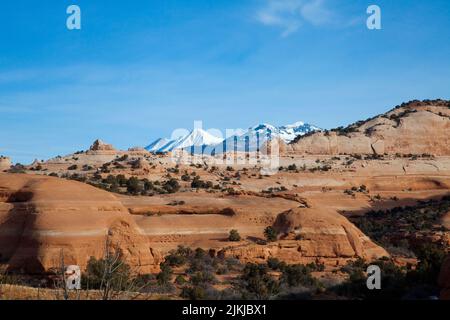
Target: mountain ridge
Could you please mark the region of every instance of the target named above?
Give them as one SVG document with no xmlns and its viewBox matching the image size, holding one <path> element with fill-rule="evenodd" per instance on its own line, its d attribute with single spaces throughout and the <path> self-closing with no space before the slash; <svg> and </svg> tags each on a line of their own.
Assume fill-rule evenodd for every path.
<svg viewBox="0 0 450 320">
<path fill-rule="evenodd" d="M 194 129 L 187 135 L 173 139 L 159 138 L 148 145 L 145 149 L 150 152 L 155 153 L 163 153 L 181 149 L 190 150 L 199 149 L 203 152 L 222 152 L 230 149 L 225 146 L 234 146 L 238 145 L 237 149 L 242 150 L 248 149 L 251 151 L 261 148 L 268 138 L 281 138 L 285 143 L 289 143 L 298 136 L 306 134 L 313 131 L 317 131 L 321 130 L 319 127 L 300 121 L 294 123 L 277 127 L 267 123 L 262 123 L 251 127 L 246 130 L 238 130 L 239 133 L 230 137 L 222 138 L 217 137 L 202 129 Z"/>
</svg>

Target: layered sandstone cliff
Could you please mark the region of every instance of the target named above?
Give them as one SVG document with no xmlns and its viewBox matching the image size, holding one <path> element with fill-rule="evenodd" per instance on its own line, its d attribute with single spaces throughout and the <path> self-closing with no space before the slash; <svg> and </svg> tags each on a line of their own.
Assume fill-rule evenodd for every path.
<svg viewBox="0 0 450 320">
<path fill-rule="evenodd" d="M 386 113 L 367 120 L 358 122 L 345 128 L 339 128 L 328 131 L 319 132 L 303 137 L 299 137 L 286 147 L 286 153 L 335 155 L 343 154 L 415 154 L 450 155 L 450 101 L 435 100 L 433 101 L 414 101 L 401 105 Z"/>
</svg>

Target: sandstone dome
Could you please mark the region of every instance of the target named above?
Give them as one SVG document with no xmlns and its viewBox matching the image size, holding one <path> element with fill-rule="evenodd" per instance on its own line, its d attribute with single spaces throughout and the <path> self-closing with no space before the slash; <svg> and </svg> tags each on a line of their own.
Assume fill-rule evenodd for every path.
<svg viewBox="0 0 450 320">
<path fill-rule="evenodd" d="M 384 249 L 373 242 L 355 226 L 344 217 L 335 211 L 317 210 L 306 208 L 297 208 L 279 214 L 273 226 L 280 235 L 282 239 L 295 239 L 299 241 L 299 251 L 305 256 L 312 256 L 330 258 L 336 257 L 345 258 L 362 258 L 369 261 L 389 255 Z"/>
<path fill-rule="evenodd" d="M 59 266 L 62 253 L 66 265 L 72 264 L 84 267 L 91 256 L 99 258 L 104 255 L 106 243 L 110 243 L 122 251 L 127 262 L 134 267 L 139 268 L 141 272 L 147 272 L 155 268 L 158 264 L 157 258 L 127 210 L 112 194 L 82 183 L 44 176 L 1 173 L 0 178 L 0 259 L 9 265 L 10 269 L 33 273 L 40 273 Z"/>
</svg>

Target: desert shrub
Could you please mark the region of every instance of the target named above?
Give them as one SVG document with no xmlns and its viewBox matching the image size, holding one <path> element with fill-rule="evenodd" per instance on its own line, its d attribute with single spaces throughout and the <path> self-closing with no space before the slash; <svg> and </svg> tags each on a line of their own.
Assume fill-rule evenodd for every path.
<svg viewBox="0 0 450 320">
<path fill-rule="evenodd" d="M 286 284 L 290 287 L 295 287 L 301 285 L 307 287 L 317 286 L 317 280 L 311 276 L 311 270 L 308 266 L 300 265 L 289 265 L 284 267 L 282 271 L 281 282 Z"/>
<path fill-rule="evenodd" d="M 178 182 L 175 178 L 171 178 L 163 184 L 163 189 L 169 193 L 175 193 L 180 190 L 180 186 Z"/>
<path fill-rule="evenodd" d="M 95 172 L 92 178 L 94 181 L 98 181 L 102 179 L 102 175 L 100 173 L 96 172 Z"/>
<path fill-rule="evenodd" d="M 369 263 L 372 265 L 378 265 L 382 271 L 381 276 L 382 290 L 375 290 L 371 291 L 367 289 L 366 284 L 367 277 L 365 273 L 368 266 L 362 259 L 350 263 L 345 266 L 341 270 L 349 275 L 348 281 L 331 289 L 339 294 L 350 298 L 369 299 L 387 299 L 391 300 L 406 299 L 429 299 L 429 297 L 438 295 L 439 291 L 437 284 L 437 279 L 443 260 L 447 253 L 445 249 L 435 244 L 430 243 L 421 244 L 413 250 L 420 261 L 414 270 L 409 267 L 399 267 L 391 260 L 387 258 L 382 259 Z"/>
<path fill-rule="evenodd" d="M 260 300 L 267 299 L 275 295 L 279 292 L 279 284 L 273 277 L 268 274 L 268 269 L 266 265 L 249 263 L 245 267 L 237 285 L 237 286 L 241 293 L 243 299 L 256 299 Z"/>
<path fill-rule="evenodd" d="M 438 227 L 442 218 L 450 209 L 450 201 L 444 197 L 440 200 L 422 201 L 415 206 L 399 207 L 384 211 L 370 211 L 364 216 L 350 218 L 363 232 L 373 239 L 387 248 L 398 247 L 403 251 L 410 250 L 415 251 L 410 246 L 408 242 L 408 235 L 419 232 L 432 234 L 441 230 Z"/>
<path fill-rule="evenodd" d="M 169 255 L 165 257 L 165 262 L 169 264 L 170 266 L 175 267 L 179 267 L 185 264 L 192 253 L 192 250 L 189 248 L 181 246 L 179 246 L 176 250 L 172 250 L 169 254 Z"/>
<path fill-rule="evenodd" d="M 123 262 L 120 258 L 118 259 L 114 254 L 105 258 L 97 259 L 94 257 L 90 258 L 87 264 L 86 271 L 82 277 L 82 285 L 83 289 L 101 289 L 106 286 L 108 286 L 113 290 L 118 291 L 127 289 L 128 285 L 131 280 L 129 265 Z"/>
<path fill-rule="evenodd" d="M 104 173 L 108 173 L 109 171 L 109 167 L 110 163 L 104 163 L 101 167 L 101 171 Z"/>
<path fill-rule="evenodd" d="M 75 164 L 70 166 L 66 169 L 69 170 L 77 170 L 78 168 L 79 167 Z"/>
<path fill-rule="evenodd" d="M 270 242 L 275 242 L 277 240 L 278 234 L 276 230 L 273 227 L 269 226 L 264 230 L 264 235 L 267 241 Z"/>
<path fill-rule="evenodd" d="M 189 274 L 194 274 L 197 272 L 214 272 L 216 265 L 215 259 L 204 250 L 200 248 L 198 248 L 190 255 L 189 260 L 189 267 L 185 270 Z"/>
<path fill-rule="evenodd" d="M 179 173 L 179 170 L 178 165 L 173 168 L 169 168 L 168 167 L 167 172 L 177 174 Z"/>
<path fill-rule="evenodd" d="M 143 180 L 143 186 L 145 191 L 149 191 L 154 189 L 154 186 L 152 182 L 147 179 L 143 179 L 142 182 Z"/>
<path fill-rule="evenodd" d="M 119 161 L 125 161 L 130 157 L 126 154 L 122 156 L 117 158 L 116 160 Z"/>
<path fill-rule="evenodd" d="M 241 239 L 241 237 L 238 231 L 233 229 L 233 230 L 230 231 L 228 239 L 229 239 L 229 241 L 235 242 L 239 242 Z"/>
<path fill-rule="evenodd" d="M 205 271 L 199 271 L 201 272 L 197 272 L 191 276 L 190 281 L 193 285 L 198 286 L 196 285 L 213 284 L 217 282 L 217 281 L 215 277 L 211 272 Z"/>
<path fill-rule="evenodd" d="M 181 180 L 187 182 L 189 182 L 191 179 L 190 175 L 186 174 L 185 174 L 181 176 Z"/>
<path fill-rule="evenodd" d="M 134 286 L 140 291 L 146 291 L 146 289 L 153 285 L 155 281 L 155 276 L 151 274 L 140 274 L 135 277 L 133 281 Z"/>
<path fill-rule="evenodd" d="M 205 289 L 199 286 L 186 286 L 188 287 L 183 287 L 180 296 L 183 298 L 190 300 L 201 300 L 206 299 L 206 294 Z"/>
<path fill-rule="evenodd" d="M 104 181 L 105 183 L 112 184 L 117 182 L 116 177 L 112 175 L 108 175 L 106 179 Z"/>
<path fill-rule="evenodd" d="M 406 282 L 406 271 L 397 266 L 390 259 L 381 259 L 370 263 L 370 264 L 379 266 L 381 270 L 381 276 L 382 290 L 369 290 L 366 285 L 367 279 L 366 272 L 368 265 L 364 260 L 360 259 L 349 263 L 340 270 L 348 274 L 348 279 L 343 283 L 331 289 L 331 290 L 342 296 L 354 299 L 401 299 L 415 285 Z"/>
<path fill-rule="evenodd" d="M 187 283 L 187 281 L 182 275 L 178 275 L 175 280 L 175 283 L 178 285 L 183 285 Z"/>
<path fill-rule="evenodd" d="M 276 258 L 270 257 L 267 261 L 267 265 L 270 269 L 275 270 L 282 270 L 285 266 L 286 268 L 286 263 L 281 261 L 280 260 Z"/>
<path fill-rule="evenodd" d="M 210 181 L 208 181 L 206 182 L 200 179 L 199 176 L 195 176 L 191 184 L 191 188 L 195 188 L 198 189 L 202 188 L 207 189 L 213 188 L 213 183 Z"/>
<path fill-rule="evenodd" d="M 110 185 L 109 190 L 112 192 L 119 192 L 119 184 L 115 181 Z"/>
<path fill-rule="evenodd" d="M 87 164 L 83 165 L 82 170 L 85 171 L 89 171 L 95 169 L 90 165 L 85 165 Z"/>
<path fill-rule="evenodd" d="M 309 263 L 311 264 L 307 264 L 306 266 L 309 270 L 313 272 L 314 271 L 323 272 L 325 269 L 325 265 L 322 263 Z"/>
<path fill-rule="evenodd" d="M 411 271 L 408 275 L 408 279 L 413 282 L 424 284 L 432 286 L 437 286 L 437 280 L 439 276 L 440 271 L 444 261 L 447 255 L 447 251 L 439 245 L 432 243 L 425 243 L 419 245 L 413 249 L 416 255 L 419 260 L 419 262 L 415 270 Z"/>
<path fill-rule="evenodd" d="M 81 182 L 85 182 L 87 181 L 87 177 L 85 175 L 81 175 L 77 173 L 72 174 L 69 178 L 69 179 Z"/>
<path fill-rule="evenodd" d="M 161 263 L 160 266 L 161 271 L 158 273 L 156 278 L 159 285 L 162 286 L 166 285 L 170 283 L 172 278 L 173 272 L 172 268 L 166 263 Z"/>
<path fill-rule="evenodd" d="M 134 177 L 130 177 L 127 182 L 127 192 L 131 194 L 136 195 L 142 192 L 143 188 L 138 178 Z"/>
<path fill-rule="evenodd" d="M 122 187 L 123 187 L 127 186 L 127 182 L 128 182 L 127 178 L 122 174 L 120 174 L 116 176 L 116 180 L 118 184 Z"/>
<path fill-rule="evenodd" d="M 226 267 L 229 271 L 238 271 L 240 270 L 242 266 L 239 260 L 233 257 L 226 257 L 223 262 Z"/>
</svg>

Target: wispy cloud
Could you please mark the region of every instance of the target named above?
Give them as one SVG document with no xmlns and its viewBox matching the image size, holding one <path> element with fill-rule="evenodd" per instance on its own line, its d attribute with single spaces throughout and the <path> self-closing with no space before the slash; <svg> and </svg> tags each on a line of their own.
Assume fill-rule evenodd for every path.
<svg viewBox="0 0 450 320">
<path fill-rule="evenodd" d="M 315 26 L 326 24 L 332 19 L 332 15 L 331 11 L 327 9 L 325 0 L 266 0 L 264 7 L 260 8 L 257 13 L 256 17 L 259 22 L 265 25 L 270 26 L 277 27 L 282 29 L 282 36 L 285 37 L 297 31 L 303 24 L 311 24 Z"/>
</svg>

